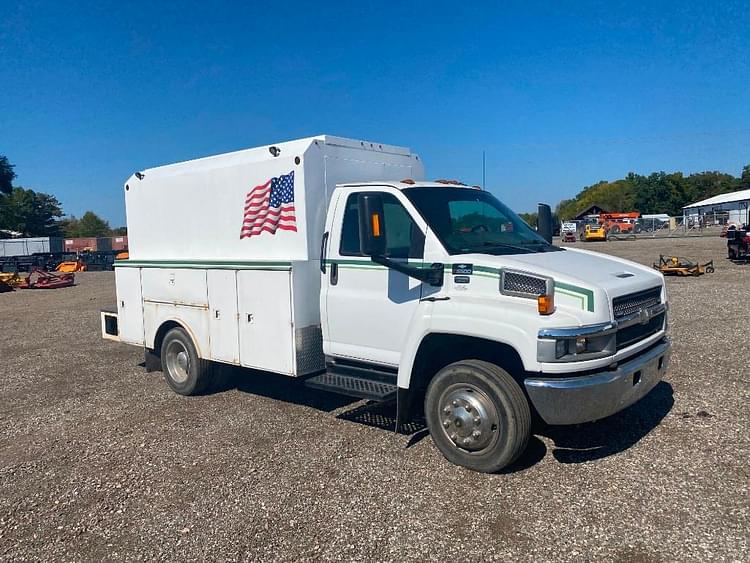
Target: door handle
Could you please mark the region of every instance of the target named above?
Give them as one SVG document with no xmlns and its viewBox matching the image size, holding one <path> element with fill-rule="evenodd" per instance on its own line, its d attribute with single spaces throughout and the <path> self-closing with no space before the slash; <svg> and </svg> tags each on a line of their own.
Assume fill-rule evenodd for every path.
<svg viewBox="0 0 750 563">
<path fill-rule="evenodd" d="M 220 312 L 219 310 L 215 310 L 215 318 L 218 319 L 220 318 Z"/>
<path fill-rule="evenodd" d="M 335 263 L 331 263 L 330 268 L 331 272 L 330 276 L 330 281 L 331 285 L 336 285 L 338 281 L 338 264 L 334 262 Z"/>
<path fill-rule="evenodd" d="M 327 247 L 327 243 L 329 235 L 329 232 L 325 232 L 322 237 L 320 251 L 320 269 L 322 273 L 326 274 L 326 262 L 325 260 Z"/>
</svg>

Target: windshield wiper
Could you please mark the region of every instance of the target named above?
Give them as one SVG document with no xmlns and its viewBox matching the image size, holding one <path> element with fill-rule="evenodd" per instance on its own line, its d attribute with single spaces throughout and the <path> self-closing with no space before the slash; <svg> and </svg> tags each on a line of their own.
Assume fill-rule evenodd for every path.
<svg viewBox="0 0 750 563">
<path fill-rule="evenodd" d="M 531 253 L 534 251 L 527 247 L 520 246 L 506 243 L 485 241 L 482 244 L 483 247 L 492 247 L 509 248 L 519 250 L 527 253 Z"/>
<path fill-rule="evenodd" d="M 546 241 L 535 241 L 531 240 L 519 243 L 519 244 L 528 246 L 535 245 L 540 247 L 540 251 L 545 252 L 555 250 L 560 250 L 561 248 L 554 245 Z"/>
</svg>

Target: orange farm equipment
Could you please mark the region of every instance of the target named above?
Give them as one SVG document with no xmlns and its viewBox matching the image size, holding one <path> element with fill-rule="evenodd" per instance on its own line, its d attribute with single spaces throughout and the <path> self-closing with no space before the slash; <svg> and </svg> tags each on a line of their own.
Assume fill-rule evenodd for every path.
<svg viewBox="0 0 750 563">
<path fill-rule="evenodd" d="M 49 272 L 39 269 L 35 269 L 16 286 L 20 289 L 53 289 L 73 286 L 75 282 L 75 277 L 74 273 L 59 273 Z"/>
<path fill-rule="evenodd" d="M 634 234 L 637 219 L 640 217 L 640 213 L 636 212 L 626 212 L 624 213 L 603 213 L 599 215 L 599 221 L 600 223 L 608 234 Z"/>
<path fill-rule="evenodd" d="M 79 258 L 80 259 L 75 260 L 67 261 L 60 262 L 55 269 L 58 272 L 68 273 L 75 272 L 79 272 L 86 271 L 87 267 L 85 262 Z"/>
<path fill-rule="evenodd" d="M 666 256 L 660 255 L 658 264 L 654 262 L 653 267 L 665 275 L 692 276 L 699 276 L 705 273 L 713 273 L 714 269 L 713 260 L 703 264 L 695 263 L 687 259 L 674 256 Z"/>
</svg>

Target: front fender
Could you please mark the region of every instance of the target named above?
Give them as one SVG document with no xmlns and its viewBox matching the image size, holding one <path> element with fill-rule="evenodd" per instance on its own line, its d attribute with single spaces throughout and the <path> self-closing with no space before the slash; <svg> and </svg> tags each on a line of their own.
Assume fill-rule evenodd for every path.
<svg viewBox="0 0 750 563">
<path fill-rule="evenodd" d="M 484 300 L 471 301 L 463 300 L 441 301 L 425 304 L 413 318 L 409 332 L 409 336 L 402 353 L 398 374 L 398 388 L 409 388 L 414 367 L 414 362 L 421 343 L 429 334 L 438 333 L 479 338 L 493 341 L 510 346 L 518 353 L 526 370 L 535 371 L 537 367 L 536 354 L 536 334 L 539 324 L 533 322 L 531 314 L 538 317 L 535 301 L 531 307 L 528 303 L 510 303 L 499 311 L 496 302 L 493 307 Z M 501 316 L 497 313 L 506 313 Z"/>
</svg>

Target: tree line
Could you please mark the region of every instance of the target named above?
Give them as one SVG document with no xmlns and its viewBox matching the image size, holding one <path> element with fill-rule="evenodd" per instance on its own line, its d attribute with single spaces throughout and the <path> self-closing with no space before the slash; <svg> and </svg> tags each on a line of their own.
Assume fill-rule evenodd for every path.
<svg viewBox="0 0 750 563">
<path fill-rule="evenodd" d="M 680 172 L 655 172 L 647 176 L 631 173 L 624 178 L 612 181 L 602 181 L 584 188 L 573 198 L 560 201 L 554 213 L 562 220 L 571 219 L 594 204 L 612 212 L 623 212 L 636 211 L 642 214 L 656 214 L 665 213 L 671 216 L 682 215 L 682 207 L 691 203 L 725 193 L 750 188 L 750 164 L 743 167 L 739 177 L 716 171 L 709 171 L 691 174 L 686 176 Z"/>
<path fill-rule="evenodd" d="M 61 204 L 57 198 L 52 195 L 13 185 L 16 178 L 15 167 L 6 156 L 0 155 L 0 231 L 15 232 L 27 237 L 45 236 L 86 237 L 101 237 L 126 234 L 126 227 L 112 229 L 107 221 L 91 211 L 86 211 L 80 218 L 64 215 Z"/>
</svg>

